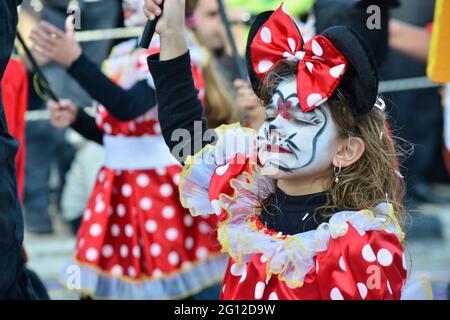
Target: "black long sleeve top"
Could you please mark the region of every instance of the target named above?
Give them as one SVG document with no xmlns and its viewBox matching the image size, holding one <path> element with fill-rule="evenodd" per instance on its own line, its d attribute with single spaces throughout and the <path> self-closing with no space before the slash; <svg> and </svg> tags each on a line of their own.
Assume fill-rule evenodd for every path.
<svg viewBox="0 0 450 320">
<path fill-rule="evenodd" d="M 148 58 L 148 65 L 155 82 L 158 104 L 158 112 L 162 133 L 167 144 L 172 151 L 180 141 L 172 140 L 172 133 L 177 129 L 185 129 L 191 133 L 191 155 L 199 152 L 199 148 L 213 142 L 202 139 L 202 135 L 194 135 L 195 122 L 199 120 L 202 125 L 202 134 L 208 129 L 203 113 L 202 105 L 197 96 L 198 92 L 194 85 L 191 69 L 189 53 L 167 61 L 159 61 L 159 55 L 153 55 Z M 326 205 L 329 196 L 326 192 L 299 196 L 290 196 L 277 187 L 268 206 L 261 211 L 260 218 L 267 228 L 286 234 L 295 234 L 316 229 L 321 223 L 329 221 L 327 217 L 316 213 L 316 209 Z M 184 160 L 186 156 L 177 158 L 180 162 Z"/>
<path fill-rule="evenodd" d="M 103 73 L 99 67 L 82 54 L 68 69 L 69 74 L 91 95 L 91 97 L 103 105 L 109 112 L 112 116 L 121 121 L 128 121 L 136 118 L 148 111 L 156 104 L 156 99 L 155 92 L 148 84 L 147 80 L 142 80 L 138 82 L 128 90 L 126 90 L 117 85 Z M 76 120 L 71 127 L 85 137 L 96 142 L 101 144 L 103 139 L 103 134 L 96 125 L 94 118 L 89 115 L 83 110 L 79 110 Z"/>
<path fill-rule="evenodd" d="M 156 93 L 158 104 L 158 114 L 162 133 L 166 143 L 171 151 L 179 145 L 180 141 L 171 136 L 176 129 L 186 129 L 192 139 L 183 143 L 190 144 L 188 153 L 181 155 L 172 153 L 181 163 L 188 155 L 192 155 L 200 151 L 202 147 L 214 141 L 214 137 L 208 141 L 202 138 L 208 129 L 206 119 L 203 115 L 203 108 L 201 102 L 198 97 L 198 91 L 195 86 L 192 74 L 190 56 L 188 51 L 186 53 L 174 59 L 167 61 L 159 61 L 159 54 L 153 55 L 148 58 L 149 69 L 155 82 Z M 196 122 L 201 125 L 201 132 L 194 133 L 195 129 L 199 127 L 195 125 Z"/>
<path fill-rule="evenodd" d="M 0 272 L 0 299 L 14 299 L 27 298 L 23 288 L 20 283 L 23 278 L 23 269 L 24 261 L 21 248 L 23 240 L 23 219 L 22 212 L 18 196 L 15 163 L 15 157 L 18 147 L 18 143 L 8 132 L 2 101 L 1 88 L 0 89 Z M 17 5 L 22 1 L 12 0 L 2 0 L 0 3 L 0 83 L 13 49 L 14 40 L 16 35 L 17 13 Z"/>
</svg>

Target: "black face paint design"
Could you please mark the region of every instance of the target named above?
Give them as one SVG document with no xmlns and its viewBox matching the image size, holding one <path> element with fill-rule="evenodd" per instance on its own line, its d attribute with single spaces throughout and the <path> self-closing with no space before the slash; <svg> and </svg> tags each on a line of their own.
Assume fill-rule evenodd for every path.
<svg viewBox="0 0 450 320">
<path fill-rule="evenodd" d="M 320 107 L 306 113 L 302 112 L 300 107 L 296 90 L 295 82 L 291 85 L 280 85 L 275 92 L 270 103 L 266 108 L 266 114 L 267 118 L 262 128 L 258 137 L 258 145 L 260 149 L 259 155 L 260 161 L 263 165 L 270 164 L 286 172 L 292 172 L 296 170 L 313 166 L 315 162 L 319 161 L 324 156 L 318 155 L 319 148 L 318 143 L 320 138 L 324 135 L 324 140 L 323 144 L 334 136 L 334 126 L 329 127 L 328 122 L 329 115 Z M 321 150 L 321 154 L 326 153 L 326 150 Z"/>
</svg>

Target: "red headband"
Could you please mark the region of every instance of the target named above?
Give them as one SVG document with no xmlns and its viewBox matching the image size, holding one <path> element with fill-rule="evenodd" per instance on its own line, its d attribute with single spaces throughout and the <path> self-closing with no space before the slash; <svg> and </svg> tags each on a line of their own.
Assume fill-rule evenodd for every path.
<svg viewBox="0 0 450 320">
<path fill-rule="evenodd" d="M 335 91 L 347 68 L 348 63 L 343 54 L 323 35 L 316 36 L 304 44 L 300 33 L 295 23 L 284 8 L 282 4 L 259 29 L 250 46 L 252 66 L 255 73 L 261 79 L 272 70 L 273 66 L 280 60 L 298 60 L 297 90 L 301 108 L 303 112 L 308 112 L 324 103 Z"/>
</svg>

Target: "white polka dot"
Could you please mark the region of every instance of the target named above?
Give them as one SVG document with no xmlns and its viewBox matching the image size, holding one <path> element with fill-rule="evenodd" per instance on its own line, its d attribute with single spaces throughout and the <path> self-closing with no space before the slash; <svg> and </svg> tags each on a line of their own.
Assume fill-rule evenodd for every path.
<svg viewBox="0 0 450 320">
<path fill-rule="evenodd" d="M 312 73 L 312 72 L 314 65 L 314 64 L 310 62 L 306 62 L 306 64 L 305 62 L 306 66 L 310 73 Z"/>
<path fill-rule="evenodd" d="M 211 201 L 211 205 L 214 211 L 217 215 L 221 214 L 222 209 L 220 203 L 220 201 L 216 199 Z"/>
<path fill-rule="evenodd" d="M 94 248 L 89 248 L 86 252 L 86 258 L 87 260 L 92 262 L 96 260 L 98 256 L 98 251 Z"/>
<path fill-rule="evenodd" d="M 175 185 L 179 185 L 180 179 L 180 174 L 178 173 L 174 175 L 173 178 L 173 182 Z"/>
<path fill-rule="evenodd" d="M 262 254 L 264 255 L 261 255 L 260 260 L 262 264 L 263 262 L 263 264 L 267 262 L 268 259 L 266 255 Z"/>
<path fill-rule="evenodd" d="M 130 185 L 128 184 L 124 184 L 121 189 L 122 195 L 125 197 L 129 197 L 132 193 L 132 189 Z"/>
<path fill-rule="evenodd" d="M 145 227 L 146 227 L 147 232 L 152 233 L 156 231 L 157 227 L 157 225 L 155 221 L 150 219 L 151 220 L 147 220 Z"/>
<path fill-rule="evenodd" d="M 90 209 L 86 209 L 84 213 L 83 218 L 85 221 L 89 221 L 91 217 L 91 211 Z"/>
<path fill-rule="evenodd" d="M 246 264 L 239 264 L 235 263 L 231 266 L 230 271 L 233 276 L 239 276 L 243 275 L 246 269 Z"/>
<path fill-rule="evenodd" d="M 360 282 L 358 284 L 357 282 L 357 287 L 361 297 L 364 300 L 366 298 L 368 291 L 368 290 L 365 284 L 364 284 Z"/>
<path fill-rule="evenodd" d="M 270 44 L 272 41 L 272 35 L 270 29 L 267 27 L 263 27 L 260 34 L 261 36 L 262 41 L 267 44 Z"/>
<path fill-rule="evenodd" d="M 178 264 L 179 262 L 179 256 L 177 252 L 172 251 L 172 252 L 169 253 L 168 258 L 169 263 L 174 266 Z"/>
<path fill-rule="evenodd" d="M 263 296 L 266 284 L 265 283 L 260 281 L 256 284 L 255 289 L 254 295 L 255 299 L 261 299 Z"/>
<path fill-rule="evenodd" d="M 336 287 L 332 289 L 330 293 L 330 296 L 332 300 L 344 300 L 344 299 L 340 291 L 340 290 Z"/>
<path fill-rule="evenodd" d="M 137 277 L 136 276 L 136 271 L 134 267 L 132 266 L 131 265 L 128 269 L 128 275 L 133 278 Z"/>
<path fill-rule="evenodd" d="M 165 234 L 166 238 L 166 239 L 170 241 L 174 241 L 178 238 L 178 234 L 179 234 L 176 228 L 170 228 L 168 229 L 167 230 Z"/>
<path fill-rule="evenodd" d="M 131 238 L 133 236 L 134 230 L 132 225 L 128 224 L 125 227 L 125 233 L 127 237 Z"/>
<path fill-rule="evenodd" d="M 183 220 L 184 224 L 186 227 L 190 227 L 192 226 L 194 222 L 193 217 L 188 214 L 184 216 Z"/>
<path fill-rule="evenodd" d="M 164 176 L 168 173 L 167 172 L 166 168 L 162 167 L 160 167 L 156 169 L 157 174 L 161 176 Z"/>
<path fill-rule="evenodd" d="M 207 248 L 205 247 L 199 247 L 196 251 L 196 255 L 197 259 L 202 260 L 206 259 L 208 255 L 208 251 L 209 252 Z"/>
<path fill-rule="evenodd" d="M 229 164 L 225 164 L 227 165 L 220 166 L 216 168 L 215 173 L 220 176 L 224 175 L 227 171 L 229 168 Z"/>
<path fill-rule="evenodd" d="M 224 293 L 226 288 L 226 284 L 224 284 L 222 288 L 222 293 Z"/>
<path fill-rule="evenodd" d="M 117 215 L 120 217 L 124 217 L 126 213 L 126 209 L 124 205 L 122 204 L 118 204 L 117 207 Z"/>
<path fill-rule="evenodd" d="M 316 273 L 320 272 L 319 271 L 319 264 L 317 258 L 316 260 Z"/>
<path fill-rule="evenodd" d="M 175 209 L 171 206 L 167 206 L 163 208 L 162 213 L 163 217 L 167 219 L 170 219 L 174 217 L 175 213 Z"/>
<path fill-rule="evenodd" d="M 383 248 L 384 249 L 380 249 L 377 254 L 377 259 L 379 263 L 383 266 L 388 266 L 392 263 L 393 259 L 393 257 L 391 253 L 388 250 Z"/>
<path fill-rule="evenodd" d="M 403 252 L 402 257 L 402 265 L 405 271 L 406 269 L 407 271 L 407 266 L 405 254 Z"/>
<path fill-rule="evenodd" d="M 312 49 L 313 53 L 317 56 L 322 56 L 323 54 L 323 50 L 319 43 L 314 39 L 312 41 Z"/>
<path fill-rule="evenodd" d="M 105 258 L 109 258 L 113 256 L 114 251 L 112 246 L 108 244 L 105 244 L 102 249 L 102 254 Z"/>
<path fill-rule="evenodd" d="M 126 258 L 128 256 L 129 250 L 127 246 L 125 245 L 121 245 L 120 250 L 120 255 L 122 258 Z"/>
<path fill-rule="evenodd" d="M 157 124 L 154 124 L 153 129 L 156 134 L 160 134 L 161 132 L 161 127 L 159 123 L 155 123 Z"/>
<path fill-rule="evenodd" d="M 137 182 L 138 186 L 143 187 L 143 188 L 148 186 L 149 184 L 150 179 L 149 178 L 146 174 L 139 174 L 137 178 Z"/>
<path fill-rule="evenodd" d="M 104 211 L 105 209 L 105 205 L 104 201 L 100 200 L 101 201 L 97 201 L 95 207 L 95 211 L 96 213 L 100 213 Z"/>
<path fill-rule="evenodd" d="M 295 54 L 295 59 L 298 61 L 302 61 L 304 59 L 305 53 L 304 51 L 297 51 Z"/>
<path fill-rule="evenodd" d="M 278 296 L 276 292 L 272 292 L 269 296 L 268 299 L 271 300 L 279 300 Z"/>
<path fill-rule="evenodd" d="M 211 233 L 212 229 L 211 228 L 206 222 L 202 221 L 203 222 L 200 222 L 198 226 L 200 233 L 207 234 Z"/>
<path fill-rule="evenodd" d="M 263 60 L 259 62 L 258 66 L 258 70 L 260 73 L 264 73 L 268 71 L 273 65 L 274 64 L 270 61 L 266 60 Z"/>
<path fill-rule="evenodd" d="M 105 179 L 105 174 L 103 170 L 99 172 L 98 179 L 100 183 L 104 183 Z"/>
<path fill-rule="evenodd" d="M 313 93 L 308 95 L 307 100 L 308 107 L 311 107 L 316 105 L 322 100 L 322 96 L 320 94 L 316 93 Z"/>
<path fill-rule="evenodd" d="M 346 265 L 342 256 L 341 256 L 339 260 L 339 264 L 340 268 L 344 271 L 347 271 Z"/>
<path fill-rule="evenodd" d="M 150 252 L 153 257 L 156 257 L 160 255 L 161 251 L 161 246 L 157 243 L 153 243 L 150 247 Z"/>
<path fill-rule="evenodd" d="M 111 269 L 111 271 L 112 275 L 117 276 L 122 276 L 123 272 L 123 270 L 121 266 L 119 265 L 114 265 Z"/>
<path fill-rule="evenodd" d="M 387 279 L 387 288 L 390 294 L 392 295 L 393 294 L 390 283 Z"/>
<path fill-rule="evenodd" d="M 173 189 L 171 185 L 169 184 L 162 184 L 160 188 L 160 192 L 162 196 L 167 197 L 171 195 L 173 191 Z"/>
<path fill-rule="evenodd" d="M 356 229 L 360 235 L 362 237 L 366 235 L 366 232 L 365 231 L 361 229 L 361 230 Z"/>
<path fill-rule="evenodd" d="M 334 67 L 330 68 L 329 72 L 331 76 L 335 78 L 339 78 L 344 70 L 345 68 L 345 64 L 341 64 Z"/>
<path fill-rule="evenodd" d="M 129 126 L 129 130 L 132 132 L 134 132 L 136 130 L 136 126 L 134 122 L 130 122 L 128 128 Z"/>
<path fill-rule="evenodd" d="M 160 278 L 163 274 L 163 272 L 159 269 L 154 269 L 152 275 L 152 277 L 156 278 Z"/>
<path fill-rule="evenodd" d="M 99 236 L 102 232 L 102 228 L 101 228 L 100 224 L 96 223 L 92 225 L 89 230 L 91 236 L 95 237 Z"/>
<path fill-rule="evenodd" d="M 141 209 L 146 211 L 150 209 L 152 206 L 152 201 L 148 198 L 142 198 L 140 201 L 140 207 Z"/>
<path fill-rule="evenodd" d="M 103 126 L 104 132 L 108 134 L 111 134 L 112 132 L 112 126 L 108 123 L 104 123 Z"/>
<path fill-rule="evenodd" d="M 99 126 L 101 126 L 103 120 L 101 116 L 102 115 L 97 114 L 95 118 L 96 124 Z"/>
<path fill-rule="evenodd" d="M 111 227 L 111 233 L 114 237 L 118 237 L 120 234 L 120 228 L 117 224 L 113 224 Z"/>
<path fill-rule="evenodd" d="M 191 249 L 192 249 L 194 245 L 194 241 L 192 237 L 187 237 L 185 240 L 185 245 L 186 249 L 190 250 Z"/>
<path fill-rule="evenodd" d="M 296 51 L 296 43 L 295 39 L 289 37 L 288 40 L 288 44 L 292 53 L 295 53 Z"/>
<path fill-rule="evenodd" d="M 368 262 L 374 262 L 376 259 L 375 255 L 370 245 L 371 244 L 367 244 L 363 247 L 362 251 L 362 255 L 364 259 Z"/>
<path fill-rule="evenodd" d="M 247 276 L 247 269 L 245 266 L 244 271 L 239 281 L 239 284 L 245 281 L 245 280 Z"/>
</svg>

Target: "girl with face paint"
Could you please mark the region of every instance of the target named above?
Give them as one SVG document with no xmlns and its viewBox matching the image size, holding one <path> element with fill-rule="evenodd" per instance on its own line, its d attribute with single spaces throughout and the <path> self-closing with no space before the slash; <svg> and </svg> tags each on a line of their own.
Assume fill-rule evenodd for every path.
<svg viewBox="0 0 450 320">
<path fill-rule="evenodd" d="M 172 130 L 182 128 L 194 133 L 196 121 L 200 121 L 203 129 L 189 139 L 193 151 L 178 158 L 185 164 L 180 181 L 180 200 L 193 216 L 206 213 L 219 215 L 218 239 L 230 259 L 222 287 L 221 299 L 422 299 L 431 297 L 428 287 L 407 278 L 409 262 L 404 251 L 402 191 L 403 185 L 398 173 L 394 143 L 388 131 L 383 100 L 377 96 L 378 79 L 374 61 L 360 37 L 347 27 L 331 27 L 304 44 L 299 32 L 283 5 L 275 11 L 261 13 L 251 27 L 247 48 L 247 65 L 253 88 L 265 106 L 267 120 L 258 132 L 235 125 L 220 127 L 214 130 L 213 139 L 199 141 L 195 138 L 208 133 L 190 73 L 188 49 L 175 27 L 183 24 L 183 0 L 165 0 L 164 13 L 157 26 L 161 39 L 161 55 L 149 57 L 148 64 L 155 81 L 161 127 L 167 144 L 174 150 L 178 142 L 171 139 Z M 144 11 L 150 19 L 162 14 L 159 0 L 147 0 Z"/>
</svg>

